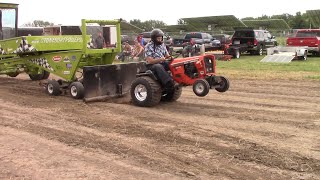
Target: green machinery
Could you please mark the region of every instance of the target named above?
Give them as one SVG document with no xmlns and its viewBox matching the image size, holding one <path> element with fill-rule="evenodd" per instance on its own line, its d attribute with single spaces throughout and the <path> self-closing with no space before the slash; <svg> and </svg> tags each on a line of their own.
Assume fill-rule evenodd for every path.
<svg viewBox="0 0 320 180">
<path fill-rule="evenodd" d="M 50 73 L 62 78 L 58 80 L 48 80 L 45 87 L 48 94 L 53 95 L 60 95 L 62 89 L 69 89 L 72 97 L 78 99 L 87 98 L 87 99 L 99 97 L 120 95 L 129 91 L 131 82 L 133 81 L 137 72 L 137 64 L 125 64 L 111 65 L 116 55 L 121 51 L 120 20 L 87 20 L 83 19 L 81 26 L 72 26 L 63 28 L 57 27 L 49 28 L 49 36 L 47 32 L 40 36 L 33 36 L 32 33 L 27 36 L 18 37 L 18 4 L 0 3 L 0 16 L 1 20 L 0 27 L 0 64 L 0 74 L 5 74 L 11 77 L 15 77 L 21 73 L 27 73 L 32 80 L 38 80 L 47 79 Z M 104 41 L 103 47 L 97 48 L 97 39 L 103 37 Z"/>
</svg>

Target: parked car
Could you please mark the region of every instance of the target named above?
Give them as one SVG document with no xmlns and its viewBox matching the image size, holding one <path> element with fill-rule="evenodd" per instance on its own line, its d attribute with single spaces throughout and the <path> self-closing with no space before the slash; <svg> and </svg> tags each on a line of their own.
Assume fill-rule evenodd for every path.
<svg viewBox="0 0 320 180">
<path fill-rule="evenodd" d="M 183 39 L 173 39 L 173 46 L 176 47 L 185 47 L 188 43 L 193 44 L 199 48 L 200 48 L 200 45 L 204 45 L 206 51 L 219 49 L 221 46 L 221 44 L 219 40 L 213 38 L 210 34 L 201 32 L 189 32 L 191 33 L 186 33 Z"/>
<path fill-rule="evenodd" d="M 212 38 L 216 40 L 219 40 L 221 44 L 221 46 L 228 45 L 232 44 L 231 43 L 231 36 L 227 34 L 216 34 L 212 35 Z"/>
<path fill-rule="evenodd" d="M 215 48 L 219 48 L 221 46 L 221 42 L 220 41 L 213 38 L 210 34 L 201 32 L 190 32 L 185 35 L 184 39 L 189 40 L 195 41 L 194 42 L 195 44 L 202 45 L 204 44 L 206 50 L 214 50 Z"/>
<path fill-rule="evenodd" d="M 277 46 L 277 42 L 274 35 L 273 37 L 270 32 L 266 30 L 245 29 L 236 29 L 233 35 L 231 48 L 238 48 L 240 51 L 240 53 L 245 52 L 250 52 L 248 53 L 253 54 L 262 55 L 264 50 L 265 52 L 267 48 Z"/>
</svg>

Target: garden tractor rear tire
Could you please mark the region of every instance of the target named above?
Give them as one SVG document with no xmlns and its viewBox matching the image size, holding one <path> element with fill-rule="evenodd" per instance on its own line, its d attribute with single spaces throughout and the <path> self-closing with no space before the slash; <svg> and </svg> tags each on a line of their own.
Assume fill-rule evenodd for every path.
<svg viewBox="0 0 320 180">
<path fill-rule="evenodd" d="M 69 87 L 70 93 L 70 95 L 73 97 L 71 98 L 78 99 L 82 99 L 84 96 L 84 87 L 82 83 L 77 81 L 78 82 L 72 82 Z"/>
<path fill-rule="evenodd" d="M 55 80 L 48 80 L 47 84 L 45 88 L 46 88 L 46 92 L 50 95 L 53 96 L 57 96 L 61 94 L 60 84 Z"/>
<path fill-rule="evenodd" d="M 148 76 L 142 76 L 144 77 L 139 77 L 135 79 L 131 86 L 130 93 L 132 101 L 133 104 L 137 106 L 144 107 L 151 107 L 156 105 L 160 102 L 162 95 L 162 89 L 159 83 Z"/>
<path fill-rule="evenodd" d="M 199 79 L 195 81 L 193 85 L 193 91 L 197 96 L 202 97 L 206 96 L 209 92 L 210 88 L 210 86 L 207 80 L 203 79 Z"/>
</svg>

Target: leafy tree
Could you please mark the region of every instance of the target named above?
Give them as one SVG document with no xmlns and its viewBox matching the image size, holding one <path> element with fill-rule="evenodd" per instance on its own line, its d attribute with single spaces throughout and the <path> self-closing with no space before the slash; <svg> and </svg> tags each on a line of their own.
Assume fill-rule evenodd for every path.
<svg viewBox="0 0 320 180">
<path fill-rule="evenodd" d="M 293 29 L 297 29 L 308 28 L 308 17 L 306 15 L 302 15 L 301 12 L 297 12 L 296 15 L 297 16 L 293 16 L 295 17 L 291 19 L 288 23 Z"/>
<path fill-rule="evenodd" d="M 142 20 L 136 19 L 132 19 L 134 20 L 130 20 L 129 23 L 136 26 L 140 28 L 142 28 L 144 24 L 142 24 L 144 23 L 140 21 Z"/>
<path fill-rule="evenodd" d="M 244 18 L 240 19 L 242 20 L 255 20 L 255 18 L 251 17 L 246 17 Z"/>
<path fill-rule="evenodd" d="M 53 26 L 54 24 L 55 23 L 51 23 L 47 21 L 39 20 L 35 20 L 32 22 L 30 22 L 23 25 L 23 26 L 28 27 L 38 27 Z"/>
<path fill-rule="evenodd" d="M 149 20 L 144 22 L 144 27 L 145 25 L 144 29 L 148 31 L 151 31 L 152 29 L 165 27 L 166 25 L 163 21 L 155 20 Z"/>
<path fill-rule="evenodd" d="M 256 18 L 259 20 L 265 20 L 270 19 L 270 17 L 266 15 L 261 15 L 263 16 Z"/>
<path fill-rule="evenodd" d="M 310 24 L 310 21 L 308 16 L 306 13 L 302 14 L 300 13 L 302 12 L 297 12 L 296 15 L 291 15 L 287 13 L 286 13 L 279 15 L 273 15 L 271 16 L 263 15 L 260 17 L 255 18 L 251 17 L 247 17 L 242 19 L 243 20 L 260 20 L 277 19 L 282 19 L 286 21 L 291 28 L 296 29 L 309 28 Z"/>
<path fill-rule="evenodd" d="M 130 20 L 130 23 L 136 26 L 145 30 L 146 31 L 150 31 L 155 28 L 161 28 L 166 26 L 166 25 L 163 21 L 155 20 L 149 20 L 142 22 L 140 21 L 142 20 L 133 19 L 135 20 Z"/>
<path fill-rule="evenodd" d="M 271 19 L 282 19 L 286 21 L 287 23 L 294 18 L 294 16 L 290 14 L 286 13 L 279 15 L 275 15 L 271 16 Z"/>
</svg>

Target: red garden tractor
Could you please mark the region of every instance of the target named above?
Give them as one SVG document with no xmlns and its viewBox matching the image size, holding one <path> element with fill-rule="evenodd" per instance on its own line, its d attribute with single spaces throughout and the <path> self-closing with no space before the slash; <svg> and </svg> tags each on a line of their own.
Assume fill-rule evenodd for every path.
<svg viewBox="0 0 320 180">
<path fill-rule="evenodd" d="M 193 92 L 198 96 L 202 97 L 208 94 L 210 89 L 215 89 L 219 92 L 224 92 L 228 90 L 230 85 L 229 81 L 226 77 L 216 75 L 216 63 L 214 55 L 201 55 L 192 57 L 171 59 L 169 62 L 169 66 L 170 72 L 174 80 L 177 84 L 173 90 L 168 91 L 163 87 L 161 85 L 151 70 L 146 71 L 141 73 L 141 72 L 137 74 L 137 78 L 132 83 L 130 92 L 133 104 L 144 107 L 148 107 L 153 106 L 157 104 L 161 101 L 166 101 L 168 102 L 175 101 L 181 96 L 182 90 L 182 86 L 193 86 Z"/>
</svg>

